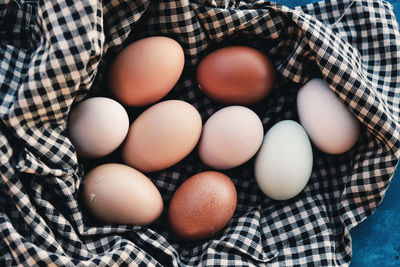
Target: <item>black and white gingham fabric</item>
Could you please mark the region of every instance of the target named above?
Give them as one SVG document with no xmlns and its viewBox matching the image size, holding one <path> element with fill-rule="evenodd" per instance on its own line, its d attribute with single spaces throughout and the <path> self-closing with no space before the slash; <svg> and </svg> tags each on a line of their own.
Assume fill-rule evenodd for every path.
<svg viewBox="0 0 400 267">
<path fill-rule="evenodd" d="M 330 0 L 292 9 L 271 2 L 246 0 L 166 0 L 158 1 L 140 0 L 68 1 L 8 0 L 0 2 L 0 187 L 0 266 L 294 266 L 345 266 L 351 261 L 351 242 L 349 230 L 373 212 L 382 200 L 399 159 L 400 101 L 400 32 L 390 4 L 380 0 Z M 258 189 L 253 176 L 253 161 L 227 172 L 237 186 L 238 206 L 233 218 L 225 229 L 213 239 L 194 244 L 182 244 L 168 230 L 166 210 L 152 227 L 137 227 L 129 225 L 102 225 L 89 216 L 80 201 L 80 182 L 91 164 L 79 160 L 67 136 L 66 123 L 71 106 L 85 97 L 106 94 L 107 66 L 118 51 L 134 40 L 153 35 L 169 36 L 179 41 L 185 51 L 186 63 L 183 76 L 167 98 L 179 98 L 193 104 L 200 112 L 204 121 L 222 106 L 208 99 L 197 86 L 195 78 L 196 64 L 211 50 L 234 44 L 248 45 L 261 50 L 271 58 L 279 75 L 277 86 L 266 101 L 251 107 L 262 119 L 265 131 L 282 119 L 298 119 L 295 102 L 297 89 L 311 77 L 322 77 L 362 123 L 362 134 L 356 146 L 343 155 L 328 155 L 314 149 L 314 164 L 312 176 L 304 192 L 293 199 L 281 202 L 268 199 Z M 206 169 L 194 152 L 178 164 L 162 172 L 148 174 L 161 192 L 166 208 L 175 189 L 191 175 Z M 118 161 L 118 157 L 110 157 L 103 161 Z M 132 119 L 136 112 L 129 110 Z"/>
</svg>

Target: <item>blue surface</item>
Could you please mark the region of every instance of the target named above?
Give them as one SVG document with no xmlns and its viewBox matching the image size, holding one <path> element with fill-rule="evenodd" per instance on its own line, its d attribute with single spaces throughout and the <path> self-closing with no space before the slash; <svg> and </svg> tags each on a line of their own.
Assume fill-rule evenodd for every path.
<svg viewBox="0 0 400 267">
<path fill-rule="evenodd" d="M 400 266 L 400 204 L 400 195 L 396 193 L 400 191 L 400 165 L 396 172 L 381 204 L 377 209 L 375 213 L 369 217 L 351 231 L 353 250 L 353 255 L 350 267 L 357 267 L 380 266 L 385 267 L 396 266 Z M 316 0 L 277 0 L 276 2 L 292 7 L 317 2 Z M 389 2 L 393 5 L 395 14 L 400 24 L 400 0 L 390 0 Z"/>
<path fill-rule="evenodd" d="M 381 204 L 377 209 L 375 213 L 369 217 L 355 228 L 351 230 L 352 241 L 353 245 L 353 255 L 350 267 L 360 267 L 377 266 L 378 264 L 383 267 L 396 266 L 400 266 L 400 207 L 398 204 L 400 200 L 400 195 L 396 193 L 400 191 L 400 168 L 397 168 L 396 172 Z"/>
</svg>

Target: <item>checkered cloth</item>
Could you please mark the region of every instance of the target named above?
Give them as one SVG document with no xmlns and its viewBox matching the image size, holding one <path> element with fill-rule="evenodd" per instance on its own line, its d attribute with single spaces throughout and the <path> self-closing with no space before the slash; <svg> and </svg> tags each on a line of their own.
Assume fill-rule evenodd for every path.
<svg viewBox="0 0 400 267">
<path fill-rule="evenodd" d="M 247 0 L 135 0 L 73 1 L 3 0 L 0 4 L 0 223 L 0 266 L 262 266 L 269 265 L 294 266 L 314 265 L 323 266 L 347 265 L 351 259 L 351 241 L 349 230 L 373 212 L 382 200 L 399 158 L 400 102 L 400 32 L 390 4 L 380 0 L 331 0 L 291 9 L 271 2 Z M 227 172 L 237 187 L 238 203 L 234 216 L 225 229 L 212 239 L 199 243 L 182 243 L 168 231 L 166 210 L 158 221 L 149 227 L 138 227 L 130 225 L 103 225 L 89 216 L 80 200 L 80 189 L 82 178 L 90 165 L 77 158 L 74 147 L 67 137 L 66 123 L 71 106 L 86 97 L 97 95 L 107 95 L 106 80 L 107 67 L 118 51 L 132 41 L 151 35 L 169 36 L 179 41 L 185 51 L 186 61 L 185 70 L 177 85 L 166 98 L 182 99 L 194 105 L 200 112 L 204 121 L 222 106 L 208 99 L 197 86 L 195 78 L 196 64 L 212 50 L 229 45 L 240 44 L 255 47 L 270 57 L 279 75 L 276 87 L 265 101 L 251 107 L 262 119 L 265 131 L 278 121 L 285 119 L 298 120 L 295 102 L 297 89 L 311 77 L 322 77 L 362 123 L 361 137 L 353 149 L 343 155 L 327 155 L 314 148 L 314 164 L 311 179 L 302 193 L 289 201 L 274 201 L 263 195 L 255 183 L 252 161 Z M 193 152 L 180 163 L 166 170 L 148 175 L 160 190 L 166 207 L 177 186 L 193 174 L 207 169 Z M 103 160 L 107 162 L 119 161 L 118 155 Z M 136 111 L 129 110 L 132 119 Z"/>
</svg>

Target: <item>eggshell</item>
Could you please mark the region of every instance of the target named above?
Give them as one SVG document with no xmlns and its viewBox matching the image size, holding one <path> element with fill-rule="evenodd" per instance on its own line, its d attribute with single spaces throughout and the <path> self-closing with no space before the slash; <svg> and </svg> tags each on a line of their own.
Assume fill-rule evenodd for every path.
<svg viewBox="0 0 400 267">
<path fill-rule="evenodd" d="M 127 134 L 129 127 L 129 120 L 128 115 L 123 106 L 113 99 L 102 97 L 94 97 L 83 101 L 76 105 L 70 112 L 68 123 L 68 134 L 71 141 L 77 151 L 78 155 L 89 158 L 98 158 L 107 155 L 116 149 L 123 141 Z"/>
<path fill-rule="evenodd" d="M 202 128 L 202 123 L 200 115 L 197 110 L 193 106 L 186 102 L 178 100 L 169 100 L 158 103 L 152 106 L 146 110 L 135 120 L 131 126 L 122 150 L 123 160 L 129 165 L 143 171 L 148 172 L 158 171 L 169 167 L 177 163 L 189 154 L 195 147 L 200 137 Z"/>
<path fill-rule="evenodd" d="M 352 148 L 359 138 L 360 132 L 360 124 L 356 117 L 351 113 L 328 86 L 324 80 L 316 78 L 306 83 L 298 92 L 297 101 L 298 112 L 300 121 L 314 144 L 318 149 L 326 153 L 333 154 L 340 154 L 345 152 Z"/>
<path fill-rule="evenodd" d="M 255 178 L 260 189 L 269 197 L 276 200 L 286 200 L 295 196 L 303 190 L 307 183 L 311 175 L 313 163 L 313 156 L 311 144 L 306 132 L 301 125 L 294 121 L 290 120 L 284 120 L 271 127 L 266 134 L 262 145 L 255 159 Z"/>
<path fill-rule="evenodd" d="M 254 48 L 243 46 L 232 46 L 230 47 L 222 48 L 215 51 L 206 56 L 200 63 L 197 70 L 197 79 L 200 86 L 204 93 L 214 100 L 227 104 L 240 104 L 245 105 L 252 104 L 261 100 L 267 96 L 272 89 L 275 79 L 275 71 L 269 59 L 262 53 Z"/>
<path fill-rule="evenodd" d="M 167 37 L 159 36 L 153 36 L 136 41 L 125 48 L 117 55 L 110 68 L 109 73 L 109 86 L 112 93 L 123 103 L 130 106 L 144 106 L 156 102 L 166 95 L 175 85 L 179 79 L 184 67 L 184 53 L 182 48 L 176 40 Z"/>
<path fill-rule="evenodd" d="M 110 163 L 98 166 L 89 172 L 83 179 L 83 199 L 89 211 L 98 219 L 106 223 L 111 224 L 115 223 L 122 224 L 131 224 L 139 226 L 147 225 L 152 223 L 161 215 L 163 208 L 163 202 L 160 193 L 154 184 L 145 175 L 131 167 L 121 164 Z"/>
<path fill-rule="evenodd" d="M 246 162 L 255 155 L 261 145 L 263 138 L 263 125 L 257 114 L 248 108 L 241 106 L 228 106 L 216 112 L 206 121 L 198 148 L 198 152 L 201 160 L 210 167 L 221 170 L 233 168 L 238 166 Z"/>
<path fill-rule="evenodd" d="M 224 228 L 235 212 L 237 201 L 237 193 L 234 185 L 230 178 L 220 172 L 210 171 L 205 171 L 197 174 L 191 177 L 182 184 L 175 192 L 171 200 L 168 211 L 170 228 L 180 238 L 187 241 L 199 241 L 211 237 Z"/>
</svg>

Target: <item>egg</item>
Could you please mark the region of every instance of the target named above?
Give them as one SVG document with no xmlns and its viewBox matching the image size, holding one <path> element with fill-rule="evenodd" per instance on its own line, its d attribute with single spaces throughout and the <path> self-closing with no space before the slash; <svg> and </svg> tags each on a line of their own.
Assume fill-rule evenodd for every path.
<svg viewBox="0 0 400 267">
<path fill-rule="evenodd" d="M 145 110 L 131 125 L 125 142 L 122 147 L 122 155 L 124 162 L 133 167 L 145 172 L 149 172 L 158 171 L 169 167 L 177 163 L 187 156 L 195 147 L 200 137 L 202 129 L 202 121 L 199 112 L 190 104 L 184 101 L 178 100 L 168 100 L 156 104 Z"/>
<path fill-rule="evenodd" d="M 262 145 L 255 159 L 254 172 L 257 184 L 263 193 L 269 197 L 276 200 L 286 200 L 294 197 L 303 190 L 310 178 L 312 172 L 313 160 L 313 155 L 310 141 L 303 127 L 297 122 L 290 120 L 285 120 L 279 122 L 269 129 L 265 135 Z"/>
<path fill-rule="evenodd" d="M 154 103 L 164 97 L 175 85 L 179 79 L 184 67 L 184 53 L 182 48 L 178 42 L 168 37 L 158 36 L 153 36 L 136 41 L 126 47 L 117 55 L 110 68 L 108 77 L 110 90 L 115 97 L 123 104 L 131 106 L 143 106 Z"/>
<path fill-rule="evenodd" d="M 316 78 L 309 81 L 303 86 L 300 89 L 297 96 L 297 105 L 300 122 L 307 132 L 314 145 L 320 150 L 329 154 L 340 154 L 345 152 L 354 146 L 358 139 L 360 134 L 360 124 L 356 117 L 351 113 L 328 86 L 324 80 Z"/>
<path fill-rule="evenodd" d="M 67 126 L 68 130 L 68 135 L 78 154 L 83 157 L 90 158 L 98 158 L 107 155 L 116 149 L 123 141 L 127 134 L 129 127 L 129 118 L 127 113 L 122 105 L 113 99 L 102 97 L 94 97 L 83 101 L 76 105 L 70 112 Z"/>
<path fill-rule="evenodd" d="M 224 228 L 230 220 L 235 212 L 237 201 L 237 194 L 235 186 L 229 177 L 222 173 L 214 171 L 206 171 L 194 175 L 181 184 L 174 194 L 170 202 L 168 212 L 170 229 L 180 238 L 185 241 L 200 241 L 211 237 Z"/>
<path fill-rule="evenodd" d="M 83 187 L 82 191 L 84 203 L 91 214 L 101 221 L 108 224 L 132 224 L 138 226 L 144 226 L 152 223 L 159 218 L 163 209 L 163 201 L 157 188 L 148 177 L 137 170 L 126 165 L 114 163 L 109 163 L 98 166 L 89 172 L 83 179 Z"/>
<path fill-rule="evenodd" d="M 234 104 L 249 105 L 258 102 L 267 96 L 272 89 L 275 79 L 275 72 L 271 62 L 264 54 L 254 48 L 243 46 L 231 46 L 216 50 L 205 57 L 198 66 L 197 73 L 197 80 L 200 87 L 206 95 L 215 100 L 227 104 Z"/>
<path fill-rule="evenodd" d="M 264 133 L 262 122 L 255 112 L 248 108 L 241 106 L 228 106 L 217 111 L 208 119 L 204 125 L 202 135 L 199 143 L 198 150 L 199 156 L 203 163 L 214 169 L 224 170 L 236 167 L 246 162 L 256 154 L 262 142 Z"/>
</svg>

